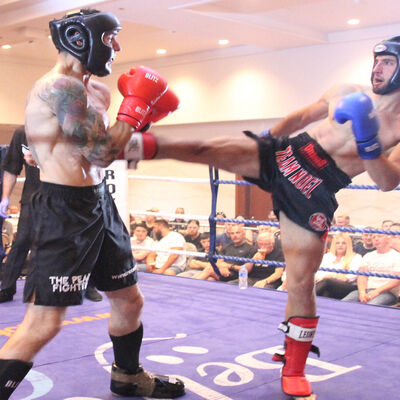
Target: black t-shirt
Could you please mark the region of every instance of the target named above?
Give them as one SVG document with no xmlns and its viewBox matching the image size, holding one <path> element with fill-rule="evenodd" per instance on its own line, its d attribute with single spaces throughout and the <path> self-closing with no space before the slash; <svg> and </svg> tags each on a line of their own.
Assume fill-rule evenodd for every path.
<svg viewBox="0 0 400 400">
<path fill-rule="evenodd" d="M 200 237 L 202 236 L 198 235 L 194 240 L 190 235 L 184 235 L 185 241 L 189 243 L 191 243 L 195 245 L 197 250 L 201 252 L 205 251 L 204 250 L 201 244 Z"/>
<path fill-rule="evenodd" d="M 368 249 L 364 247 L 363 242 L 361 241 L 359 242 L 357 242 L 353 247 L 354 251 L 362 256 L 363 256 L 369 252 L 376 250 L 376 248 L 374 247 Z"/>
<path fill-rule="evenodd" d="M 30 202 L 33 193 L 38 189 L 40 180 L 40 169 L 29 165 L 25 162 L 22 150 L 22 145 L 27 146 L 27 141 L 24 129 L 24 127 L 18 127 L 15 131 L 10 144 L 6 155 L 2 163 L 2 169 L 12 174 L 18 176 L 21 172 L 24 165 L 25 167 L 25 173 L 26 177 L 21 197 L 21 204 L 26 204 Z"/>
<path fill-rule="evenodd" d="M 249 278 L 257 279 L 258 280 L 264 279 L 268 277 L 274 273 L 276 268 L 280 268 L 280 267 L 264 264 L 254 264 L 253 268 L 249 274 Z M 266 255 L 265 260 L 272 261 L 280 262 L 284 262 L 284 258 L 281 246 L 280 241 L 276 240 L 274 248 L 271 253 Z"/>
<path fill-rule="evenodd" d="M 223 255 L 236 257 L 247 258 L 252 258 L 257 251 L 257 249 L 253 246 L 246 242 L 245 242 L 239 246 L 236 246 L 232 243 L 227 245 L 221 250 L 221 254 Z M 233 261 L 235 262 L 226 261 L 229 263 L 236 265 L 242 265 L 243 263 L 244 262 L 238 261 Z"/>
</svg>

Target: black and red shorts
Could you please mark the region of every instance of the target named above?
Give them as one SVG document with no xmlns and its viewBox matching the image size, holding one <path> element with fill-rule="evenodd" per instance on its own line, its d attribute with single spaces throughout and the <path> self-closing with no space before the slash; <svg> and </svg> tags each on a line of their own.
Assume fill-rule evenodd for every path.
<svg viewBox="0 0 400 400">
<path fill-rule="evenodd" d="M 298 225 L 317 234 L 318 236 L 323 237 L 327 234 L 333 218 L 334 213 L 338 205 L 334 194 L 351 183 L 351 178 L 337 167 L 335 162 L 322 148 L 319 144 L 306 133 L 302 133 L 294 137 L 275 138 L 271 137 L 260 138 L 250 133 L 245 134 L 257 141 L 259 148 L 260 170 L 260 177 L 257 179 L 245 177 L 247 181 L 254 183 L 264 190 L 272 193 L 274 212 L 279 216 L 279 211 L 283 211 L 287 217 Z"/>
<path fill-rule="evenodd" d="M 133 285 L 137 282 L 137 272 L 130 245 L 130 238 L 126 228 L 118 213 L 116 206 L 104 182 L 98 185 L 87 187 L 75 187 L 42 182 L 39 190 L 32 198 L 30 210 L 33 222 L 34 238 L 31 254 L 33 270 L 27 277 L 24 294 L 24 301 L 30 301 L 34 293 L 35 305 L 59 306 L 81 305 L 90 275 L 99 291 L 113 291 Z"/>
</svg>

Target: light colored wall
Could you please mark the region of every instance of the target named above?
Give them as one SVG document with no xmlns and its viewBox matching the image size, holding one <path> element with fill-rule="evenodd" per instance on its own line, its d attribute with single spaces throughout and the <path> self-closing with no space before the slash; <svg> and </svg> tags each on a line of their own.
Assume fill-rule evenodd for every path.
<svg viewBox="0 0 400 400">
<path fill-rule="evenodd" d="M 239 134 L 244 126 L 258 131 L 270 126 L 280 117 L 317 99 L 323 92 L 335 83 L 351 82 L 369 84 L 372 61 L 372 47 L 379 39 L 373 39 L 344 42 L 291 49 L 282 51 L 243 53 L 239 50 L 231 49 L 222 57 L 217 53 L 168 58 L 142 63 L 158 70 L 165 77 L 181 99 L 181 109 L 160 123 L 160 131 L 168 126 L 186 135 L 194 134 L 206 127 L 210 135 L 216 135 L 229 127 L 231 134 Z M 188 187 L 184 184 L 147 183 L 130 180 L 130 209 L 145 209 L 155 205 L 165 212 L 171 212 L 178 206 L 186 207 L 188 213 L 209 215 L 209 188 L 202 184 L 198 187 Z M 22 123 L 26 96 L 33 82 L 51 66 L 27 65 L 14 63 L 9 64 L 2 62 L 0 78 L 0 123 Z M 398 192 L 380 194 L 376 192 L 344 190 L 338 196 L 340 213 L 351 214 L 353 224 L 379 224 L 382 219 L 391 218 L 400 221 L 400 211 L 398 207 Z M 208 171 L 206 167 L 169 161 L 140 162 L 136 175 L 162 175 L 203 178 L 208 179 Z M 111 120 L 115 117 L 121 98 L 117 91 L 116 86 L 118 76 L 129 69 L 128 65 L 114 66 L 114 74 L 104 79 L 112 90 Z M 224 209 L 229 215 L 234 213 L 234 188 L 224 188 L 220 193 L 221 205 L 217 208 Z M 367 177 L 363 176 L 355 182 L 371 183 Z M 224 174 L 227 180 L 233 178 L 231 174 Z"/>
</svg>

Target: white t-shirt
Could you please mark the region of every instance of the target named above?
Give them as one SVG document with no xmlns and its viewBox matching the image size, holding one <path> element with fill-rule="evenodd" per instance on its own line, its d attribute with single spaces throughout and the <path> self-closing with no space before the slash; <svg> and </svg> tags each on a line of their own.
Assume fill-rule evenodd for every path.
<svg viewBox="0 0 400 400">
<path fill-rule="evenodd" d="M 172 248 L 180 248 L 185 249 L 185 241 L 184 236 L 177 232 L 171 231 L 164 237 L 159 241 L 154 243 L 153 251 L 157 252 L 156 262 L 155 267 L 156 269 L 160 268 L 164 265 L 171 253 L 161 252 L 157 251 L 162 249 L 168 250 Z M 186 257 L 185 255 L 179 255 L 172 266 L 180 267 L 182 271 L 185 269 Z"/>
<path fill-rule="evenodd" d="M 335 255 L 329 252 L 329 253 L 324 254 L 323 258 L 321 262 L 320 267 L 327 268 L 341 269 L 345 269 L 343 263 L 343 257 L 338 264 L 333 262 L 337 259 Z M 354 271 L 358 271 L 359 268 L 362 261 L 361 255 L 355 254 L 350 263 L 349 270 Z M 321 279 L 332 272 L 318 270 L 316 274 L 316 279 Z M 353 274 L 345 274 L 349 281 L 349 282 L 353 282 L 357 280 L 357 275 Z"/>
<path fill-rule="evenodd" d="M 393 249 L 392 249 L 386 253 L 379 253 L 375 250 L 364 255 L 362 259 L 361 266 L 367 268 L 368 272 L 375 273 L 393 274 L 400 273 L 400 253 Z M 391 279 L 387 278 L 381 278 L 373 276 L 368 276 L 368 280 L 367 289 L 374 289 L 379 287 L 391 281 Z M 390 291 L 398 296 L 400 293 L 400 286 L 397 286 Z M 398 280 L 398 281 L 400 285 L 400 280 Z"/>
<path fill-rule="evenodd" d="M 132 236 L 130 242 L 131 240 L 131 246 L 133 251 L 134 251 L 139 248 L 143 248 L 150 249 L 152 248 L 154 244 L 154 240 L 151 237 L 147 236 L 146 237 L 143 241 L 138 241 L 136 237 L 134 236 Z"/>
<path fill-rule="evenodd" d="M 147 236 L 146 237 L 143 241 L 139 241 L 135 236 L 132 236 L 130 242 L 131 240 L 131 245 L 133 253 L 134 259 L 135 257 L 135 252 L 139 252 L 141 247 L 143 249 L 152 249 L 153 245 L 154 245 L 154 241 L 151 237 Z M 146 257 L 145 257 L 140 260 L 135 260 L 140 263 L 145 263 L 146 259 Z M 150 253 L 151 250 L 149 250 L 147 254 Z M 143 251 L 144 250 L 140 251 L 143 252 Z"/>
</svg>

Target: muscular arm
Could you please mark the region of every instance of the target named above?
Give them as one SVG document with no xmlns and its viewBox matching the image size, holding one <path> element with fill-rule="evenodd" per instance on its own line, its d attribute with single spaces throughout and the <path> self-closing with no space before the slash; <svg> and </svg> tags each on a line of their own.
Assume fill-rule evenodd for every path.
<svg viewBox="0 0 400 400">
<path fill-rule="evenodd" d="M 131 126 L 123 122 L 117 121 L 115 125 L 107 130 L 104 124 L 103 116 L 92 107 L 88 105 L 87 94 L 84 85 L 78 80 L 74 78 L 64 76 L 55 80 L 52 84 L 51 88 L 43 91 L 40 96 L 50 107 L 54 113 L 65 137 L 73 141 L 80 150 L 82 154 L 90 163 L 103 167 L 108 166 L 118 155 L 129 139 L 131 132 Z"/>
<path fill-rule="evenodd" d="M 271 135 L 276 136 L 284 136 L 289 135 L 299 130 L 304 128 L 311 123 L 322 119 L 328 116 L 329 105 L 325 97 L 321 97 L 319 100 L 313 103 L 308 106 L 301 109 L 293 112 L 288 115 L 281 121 L 271 129 Z"/>
<path fill-rule="evenodd" d="M 16 175 L 12 174 L 7 171 L 4 171 L 3 180 L 2 198 L 6 198 L 9 199 L 14 188 L 16 183 L 17 177 Z"/>
<path fill-rule="evenodd" d="M 304 128 L 312 123 L 323 119 L 327 117 L 329 113 L 329 106 L 332 101 L 362 88 L 358 85 L 340 84 L 342 85 L 335 85 L 328 90 L 315 102 L 303 108 L 291 113 L 276 125 L 270 131 L 273 136 L 286 136 Z"/>
<path fill-rule="evenodd" d="M 259 177 L 259 167 L 258 148 L 257 144 L 254 140 L 247 137 L 220 137 L 206 140 L 196 139 L 175 139 L 169 136 L 156 135 L 158 147 L 157 159 L 166 159 L 170 158 L 182 161 L 191 162 L 210 165 L 240 175 L 257 178 Z"/>
<path fill-rule="evenodd" d="M 398 144 L 391 153 L 389 157 L 383 154 L 377 158 L 372 160 L 364 160 L 364 164 L 366 169 L 368 173 L 372 179 L 379 187 L 383 191 L 388 191 L 392 190 L 397 187 L 400 182 L 400 144 Z"/>
</svg>

